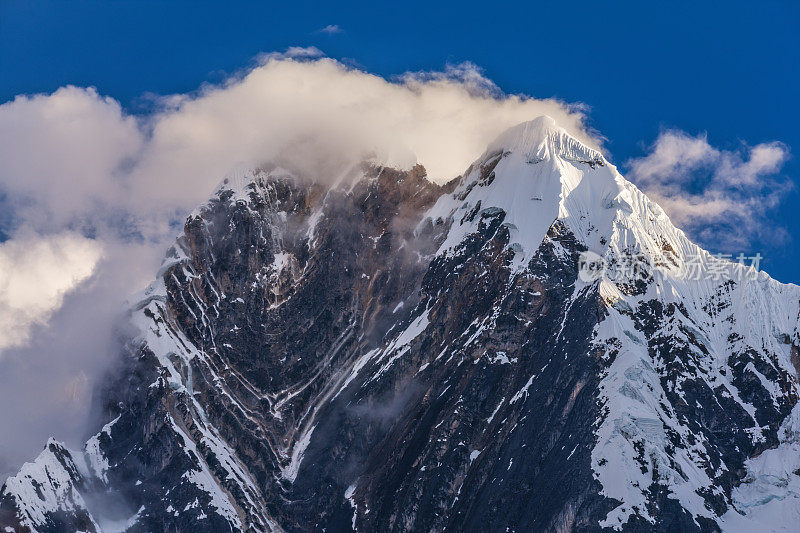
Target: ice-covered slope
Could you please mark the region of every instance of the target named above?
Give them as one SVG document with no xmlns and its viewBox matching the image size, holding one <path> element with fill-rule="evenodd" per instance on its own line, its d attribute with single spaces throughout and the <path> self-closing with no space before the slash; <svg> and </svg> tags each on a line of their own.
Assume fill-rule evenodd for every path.
<svg viewBox="0 0 800 533">
<path fill-rule="evenodd" d="M 86 446 L 86 474 L 57 490 L 77 495 L 107 491 L 123 494 L 129 514 L 116 521 L 133 531 L 176 528 L 198 530 L 561 530 L 746 530 L 757 525 L 791 531 L 798 510 L 798 390 L 800 289 L 701 251 L 603 157 L 543 117 L 507 130 L 461 178 L 443 187 L 428 182 L 421 166 L 406 172 L 371 165 L 355 166 L 346 178 L 329 187 L 283 169 L 237 170 L 189 220 L 152 286 L 132 306 L 131 319 L 140 332 L 123 354 L 124 369 L 104 393 L 108 421 Z M 51 505 L 45 519 L 72 520 L 83 508 L 68 503 Z M 28 501 L 31 493 L 16 481 L 3 487 L 3 502 Z"/>
</svg>

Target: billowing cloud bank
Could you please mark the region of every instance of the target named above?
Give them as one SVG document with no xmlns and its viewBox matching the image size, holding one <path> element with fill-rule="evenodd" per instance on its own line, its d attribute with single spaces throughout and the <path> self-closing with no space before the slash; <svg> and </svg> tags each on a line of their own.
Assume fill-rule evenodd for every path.
<svg viewBox="0 0 800 533">
<path fill-rule="evenodd" d="M 1 186 L 16 198 L 27 198 L 36 203 L 38 213 L 24 212 L 25 219 L 43 219 L 45 211 L 59 225 L 78 217 L 108 215 L 102 211 L 122 209 L 143 217 L 144 212 L 191 208 L 206 196 L 234 163 L 257 164 L 312 144 L 318 159 L 347 160 L 372 153 L 390 165 L 406 167 L 420 161 L 434 179 L 442 181 L 458 176 L 497 134 L 515 124 L 547 113 L 580 138 L 596 144 L 585 132 L 580 108 L 555 101 L 503 95 L 470 64 L 451 68 L 443 73 L 408 74 L 392 82 L 325 58 L 299 60 L 293 57 L 270 55 L 255 69 L 222 85 L 203 88 L 197 94 L 168 96 L 159 101 L 160 109 L 151 115 L 137 118 L 126 115 L 117 102 L 89 89 L 65 87 L 50 95 L 22 96 L 0 107 L 0 131 L 8 141 L 0 144 Z M 315 54 L 315 50 L 294 50 L 292 56 Z"/>
</svg>

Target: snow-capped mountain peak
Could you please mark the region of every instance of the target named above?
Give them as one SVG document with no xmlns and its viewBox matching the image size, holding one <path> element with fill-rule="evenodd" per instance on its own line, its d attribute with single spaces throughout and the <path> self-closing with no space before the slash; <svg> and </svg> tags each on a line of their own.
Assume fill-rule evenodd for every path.
<svg viewBox="0 0 800 533">
<path fill-rule="evenodd" d="M 602 529 L 708 531 L 764 526 L 790 532 L 797 519 L 800 335 L 800 289 L 702 251 L 670 219 L 597 151 L 566 133 L 546 116 L 506 130 L 458 180 L 442 187 L 428 181 L 421 166 L 405 171 L 367 163 L 346 168 L 341 179 L 306 181 L 281 168 L 236 169 L 188 220 L 153 283 L 130 309 L 138 333 L 121 355 L 123 369 L 106 388 L 107 417 L 80 457 L 46 452 L 0 490 L 0 523 L 21 524 L 27 509 L 40 509 L 34 529 L 62 530 L 80 521 L 86 531 L 106 529 L 81 510 L 81 494 L 111 492 L 124 495 L 127 513 L 114 520 L 130 530 L 254 531 L 309 530 L 539 530 Z M 47 485 L 46 509 L 33 500 L 36 483 Z M 602 268 L 586 270 L 587 258 L 599 262 Z"/>
<path fill-rule="evenodd" d="M 501 134 L 467 171 L 452 195 L 442 197 L 428 214 L 433 219 L 453 219 L 454 223 L 442 251 L 455 246 L 481 223 L 482 215 L 504 212 L 504 224 L 510 231 L 510 246 L 516 250 L 515 268 L 522 268 L 538 248 L 552 224 L 559 219 L 591 250 L 602 255 L 607 249 L 614 233 L 615 223 L 634 217 L 649 224 L 657 218 L 668 223 L 665 215 L 617 172 L 599 152 L 587 146 L 556 125 L 552 118 L 545 116 L 513 127 Z M 646 227 L 639 233 L 647 233 Z"/>
<path fill-rule="evenodd" d="M 519 153 L 529 161 L 533 162 L 545 159 L 552 159 L 559 158 L 570 161 L 594 162 L 598 164 L 605 161 L 602 154 L 579 141 L 557 125 L 554 119 L 545 115 L 512 127 L 501 134 L 488 146 L 487 153 L 494 153 L 498 151 Z"/>
</svg>

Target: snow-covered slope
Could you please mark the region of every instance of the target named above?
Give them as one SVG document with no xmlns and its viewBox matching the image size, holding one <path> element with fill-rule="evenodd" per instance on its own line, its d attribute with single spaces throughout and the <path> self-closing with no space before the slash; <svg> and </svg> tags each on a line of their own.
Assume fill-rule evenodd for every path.
<svg viewBox="0 0 800 533">
<path fill-rule="evenodd" d="M 25 464 L 16 475 L 8 478 L 3 487 L 2 502 L 4 507 L 15 510 L 15 517 L 3 517 L 11 526 L 5 528 L 16 532 L 17 528 L 33 531 L 52 529 L 55 525 L 52 519 L 52 514 L 61 513 L 72 516 L 70 520 L 63 523 L 64 527 L 73 527 L 77 530 L 98 531 L 98 526 L 88 509 L 81 492 L 87 488 L 85 478 L 88 473 L 80 455 L 77 461 L 63 445 L 51 438 L 47 443 L 44 449 L 34 461 Z"/>
<path fill-rule="evenodd" d="M 515 265 L 525 267 L 555 220 L 561 221 L 586 248 L 584 257 L 604 265 L 604 272 L 586 272 L 584 283 L 576 285 L 576 292 L 596 290 L 608 305 L 607 316 L 595 329 L 595 344 L 609 353 L 598 396 L 604 410 L 598 424 L 591 465 L 607 496 L 621 502 L 602 524 L 619 528 L 635 515 L 653 521 L 648 511 L 657 484 L 691 513 L 728 525 L 762 523 L 778 530 L 793 531 L 800 511 L 797 444 L 796 407 L 779 432 L 778 427 L 797 399 L 798 345 L 800 341 L 800 287 L 779 283 L 748 266 L 722 260 L 699 248 L 671 223 L 666 214 L 595 151 L 580 144 L 546 116 L 513 128 L 501 136 L 472 168 L 452 196 L 443 197 L 428 215 L 455 220 L 441 251 L 447 253 L 480 224 L 475 214 L 500 209 L 507 213 L 503 224 L 509 227 Z M 730 496 L 722 479 L 730 476 L 723 454 L 706 435 L 715 431 L 691 419 L 704 414 L 682 412 L 712 409 L 699 403 L 696 394 L 705 394 L 720 407 L 736 410 L 740 420 L 728 419 L 730 438 L 745 439 L 751 451 L 778 446 L 747 462 L 746 482 Z M 714 499 L 733 505 L 721 520 L 707 501 Z"/>
<path fill-rule="evenodd" d="M 599 153 L 579 143 L 546 116 L 507 130 L 461 178 L 443 187 L 428 182 L 423 168 L 399 171 L 368 164 L 353 166 L 337 184 L 326 185 L 279 168 L 234 171 L 190 217 L 153 283 L 132 305 L 131 320 L 140 332 L 123 353 L 124 370 L 105 393 L 108 420 L 78 459 L 67 453 L 57 476 L 42 477 L 54 459 L 46 452 L 3 487 L 0 511 L 37 531 L 42 523 L 68 524 L 80 517 L 97 527 L 80 497 L 109 491 L 123 495 L 128 513 L 114 523 L 130 530 L 467 530 L 750 530 L 755 527 L 792 531 L 800 507 L 798 377 L 800 362 L 800 289 L 701 250 L 653 203 Z M 48 484 L 44 505 L 32 500 L 37 484 Z"/>
</svg>

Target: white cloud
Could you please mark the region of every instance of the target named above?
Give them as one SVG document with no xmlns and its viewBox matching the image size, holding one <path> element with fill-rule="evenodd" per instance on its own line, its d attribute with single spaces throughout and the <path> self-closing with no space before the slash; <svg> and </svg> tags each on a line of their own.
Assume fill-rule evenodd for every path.
<svg viewBox="0 0 800 533">
<path fill-rule="evenodd" d="M 140 187 L 134 197 L 146 199 L 148 191 L 158 191 L 160 199 L 191 206 L 202 198 L 186 194 L 190 187 L 205 196 L 234 161 L 252 165 L 275 158 L 300 142 L 313 142 L 322 159 L 351 160 L 373 151 L 388 164 L 407 167 L 420 161 L 434 179 L 445 181 L 458 175 L 501 132 L 512 125 L 547 113 L 559 123 L 592 144 L 597 144 L 584 131 L 581 111 L 554 100 L 539 100 L 503 95 L 473 67 L 467 65 L 436 74 L 409 74 L 394 82 L 350 68 L 330 59 L 307 61 L 270 57 L 266 63 L 231 83 L 206 89 L 200 95 L 183 98 L 167 112 L 152 118 L 152 134 L 131 176 L 132 185 Z"/>
<path fill-rule="evenodd" d="M 316 31 L 319 33 L 323 33 L 331 35 L 341 33 L 343 32 L 343 30 L 340 26 L 336 25 L 328 25 Z"/>
<path fill-rule="evenodd" d="M 282 59 L 303 59 L 318 58 L 324 56 L 324 53 L 316 47 L 312 46 L 306 47 L 301 47 L 296 46 L 290 47 L 283 53 L 275 53 L 262 55 L 259 59 L 262 59 L 262 64 L 264 59 L 271 59 L 275 60 Z"/>
<path fill-rule="evenodd" d="M 33 205 L 31 209 L 23 210 L 21 214 L 32 219 L 38 226 L 49 225 L 57 229 L 74 217 L 96 208 L 98 203 L 112 204 L 119 203 L 121 166 L 138 152 L 144 141 L 142 132 L 134 119 L 124 114 L 119 104 L 112 99 L 100 96 L 94 89 L 70 87 L 62 88 L 50 95 L 20 96 L 0 106 L 0 135 L 4 139 L 0 146 L 0 188 L 20 203 Z"/>
<path fill-rule="evenodd" d="M 44 324 L 61 305 L 65 295 L 91 276 L 101 256 L 100 244 L 95 241 L 72 233 L 67 232 L 44 237 L 33 235 L 24 235 L 0 244 L 0 357 L 4 349 L 23 345 L 29 340 L 32 328 L 36 325 Z"/>
<path fill-rule="evenodd" d="M 0 148 L 0 189 L 8 193 L 19 215 L 40 228 L 57 228 L 80 219 L 95 224 L 97 218 L 126 215 L 152 220 L 153 215 L 187 210 L 202 201 L 233 163 L 256 164 L 272 159 L 299 143 L 312 144 L 325 160 L 333 153 L 340 162 L 373 152 L 389 164 L 406 167 L 418 161 L 427 167 L 432 178 L 442 181 L 456 177 L 498 133 L 515 124 L 547 113 L 578 137 L 594 145 L 598 144 L 584 129 L 581 108 L 558 101 L 504 95 L 470 63 L 448 68 L 445 72 L 406 74 L 393 82 L 318 56 L 322 52 L 313 48 L 292 48 L 281 54 L 264 55 L 256 68 L 221 85 L 204 87 L 196 94 L 163 97 L 160 110 L 139 120 L 125 114 L 118 103 L 90 89 L 66 87 L 50 95 L 23 96 L 0 106 L 0 132 L 7 141 Z"/>
<path fill-rule="evenodd" d="M 769 209 L 775 207 L 790 186 L 789 182 L 777 176 L 789 155 L 787 147 L 780 143 L 764 143 L 751 147 L 744 146 L 739 150 L 721 150 L 712 146 L 705 135 L 691 136 L 679 130 L 669 130 L 661 133 L 645 156 L 627 161 L 629 177 L 665 209 L 674 222 L 688 231 L 701 241 L 720 249 L 743 251 L 754 237 L 780 239 L 784 238 L 785 230 L 765 225 L 765 216 Z"/>
</svg>

